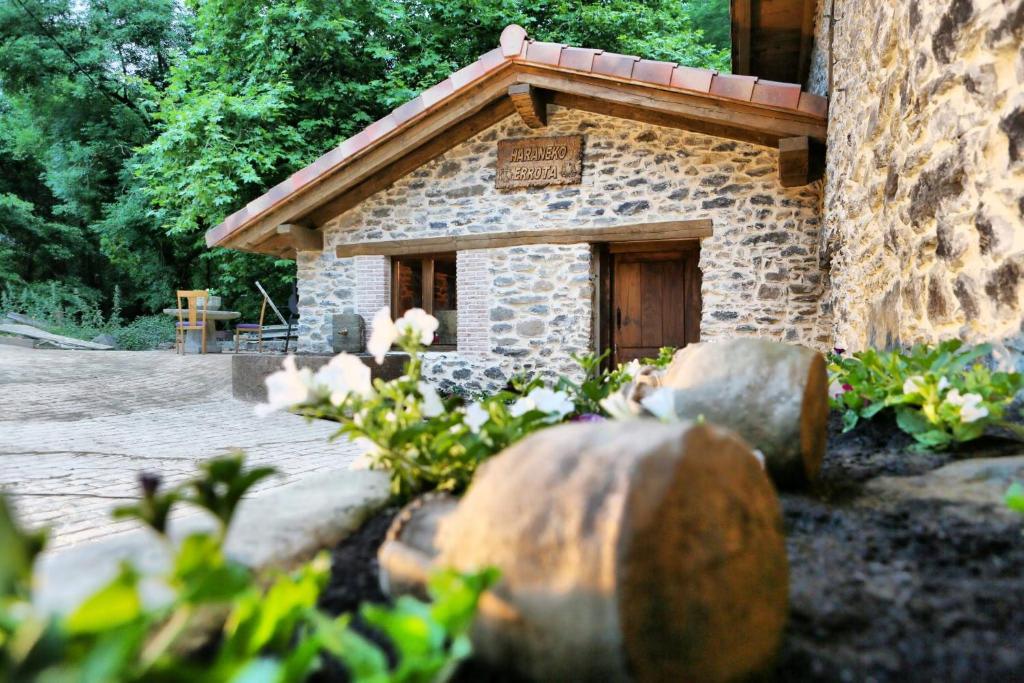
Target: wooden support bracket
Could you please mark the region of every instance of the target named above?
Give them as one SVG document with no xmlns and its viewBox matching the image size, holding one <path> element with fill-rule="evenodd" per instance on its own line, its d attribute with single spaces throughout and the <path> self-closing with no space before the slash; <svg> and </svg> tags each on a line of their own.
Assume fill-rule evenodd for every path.
<svg viewBox="0 0 1024 683">
<path fill-rule="evenodd" d="M 800 137 L 783 138 L 779 140 L 779 177 L 781 184 L 785 187 L 803 186 L 811 182 L 810 143 L 808 136 Z"/>
<path fill-rule="evenodd" d="M 516 83 L 508 87 L 508 94 L 520 116 L 526 125 L 531 128 L 541 128 L 546 126 L 547 115 L 545 99 L 538 89 L 526 83 Z"/>
<path fill-rule="evenodd" d="M 290 224 L 282 224 L 277 227 L 276 234 L 286 236 L 295 251 L 312 251 L 319 252 L 323 250 L 323 233 L 300 225 Z"/>
</svg>

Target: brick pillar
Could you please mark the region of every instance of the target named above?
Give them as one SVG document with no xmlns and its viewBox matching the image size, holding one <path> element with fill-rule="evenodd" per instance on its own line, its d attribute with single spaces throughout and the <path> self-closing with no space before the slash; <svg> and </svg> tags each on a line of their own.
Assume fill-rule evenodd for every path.
<svg viewBox="0 0 1024 683">
<path fill-rule="evenodd" d="M 458 352 L 464 356 L 483 356 L 489 354 L 488 315 L 490 300 L 490 252 L 486 250 L 469 250 L 457 252 Z"/>
<path fill-rule="evenodd" d="M 366 334 L 370 335 L 370 327 L 373 318 L 380 309 L 390 305 L 391 264 L 389 258 L 384 256 L 355 256 L 357 289 L 356 294 L 356 312 L 364 318 L 366 325 Z"/>
</svg>

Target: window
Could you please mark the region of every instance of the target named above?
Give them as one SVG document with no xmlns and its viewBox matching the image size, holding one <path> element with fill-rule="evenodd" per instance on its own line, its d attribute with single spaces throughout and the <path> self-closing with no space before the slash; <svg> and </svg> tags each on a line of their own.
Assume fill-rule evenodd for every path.
<svg viewBox="0 0 1024 683">
<path fill-rule="evenodd" d="M 439 323 L 433 346 L 455 348 L 457 344 L 457 306 L 456 255 L 452 253 L 423 256 L 395 257 L 392 261 L 392 315 L 395 320 L 411 308 L 422 308 L 438 319 Z"/>
</svg>

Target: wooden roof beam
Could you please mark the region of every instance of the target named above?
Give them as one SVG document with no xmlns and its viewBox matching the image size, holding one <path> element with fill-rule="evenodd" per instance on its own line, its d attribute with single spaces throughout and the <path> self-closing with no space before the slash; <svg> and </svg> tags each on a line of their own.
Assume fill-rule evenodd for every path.
<svg viewBox="0 0 1024 683">
<path fill-rule="evenodd" d="M 785 187 L 794 187 L 806 185 L 821 178 L 824 172 L 824 146 L 806 137 L 794 137 L 779 139 L 779 175 L 780 183 Z"/>
<path fill-rule="evenodd" d="M 752 15 L 751 0 L 734 0 L 731 4 L 732 18 L 732 26 L 733 56 L 732 73 L 742 75 L 750 75 L 751 63 L 751 47 Z"/>
<path fill-rule="evenodd" d="M 323 234 L 321 231 L 312 229 L 301 225 L 291 224 L 280 224 L 276 230 L 276 234 L 285 236 L 295 252 L 304 251 L 323 252 Z"/>
<path fill-rule="evenodd" d="M 337 257 L 348 257 L 365 255 L 406 255 L 542 244 L 612 243 L 644 241 L 653 243 L 704 239 L 713 235 L 713 224 L 711 219 L 691 219 L 593 227 L 567 227 L 538 230 L 523 230 L 503 232 L 387 241 L 374 241 L 338 245 L 335 251 Z"/>
</svg>

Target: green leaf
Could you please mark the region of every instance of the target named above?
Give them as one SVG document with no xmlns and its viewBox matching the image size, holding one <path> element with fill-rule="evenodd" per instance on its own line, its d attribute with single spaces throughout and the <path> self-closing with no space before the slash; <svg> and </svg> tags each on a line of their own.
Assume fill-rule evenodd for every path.
<svg viewBox="0 0 1024 683">
<path fill-rule="evenodd" d="M 1012 510 L 1024 514 L 1024 486 L 1018 482 L 1013 482 L 1006 491 L 1004 500 L 1007 506 Z"/>
<path fill-rule="evenodd" d="M 104 588 L 85 600 L 65 621 L 65 626 L 70 634 L 90 634 L 108 631 L 133 622 L 142 616 L 142 605 L 138 590 L 138 574 L 128 564 L 122 564 L 118 576 Z"/>
<path fill-rule="evenodd" d="M 0 494 L 0 596 L 9 595 L 16 592 L 27 592 L 35 559 L 45 545 L 45 532 L 30 533 L 22 530 L 17 524 L 12 510 L 6 498 Z"/>
</svg>

